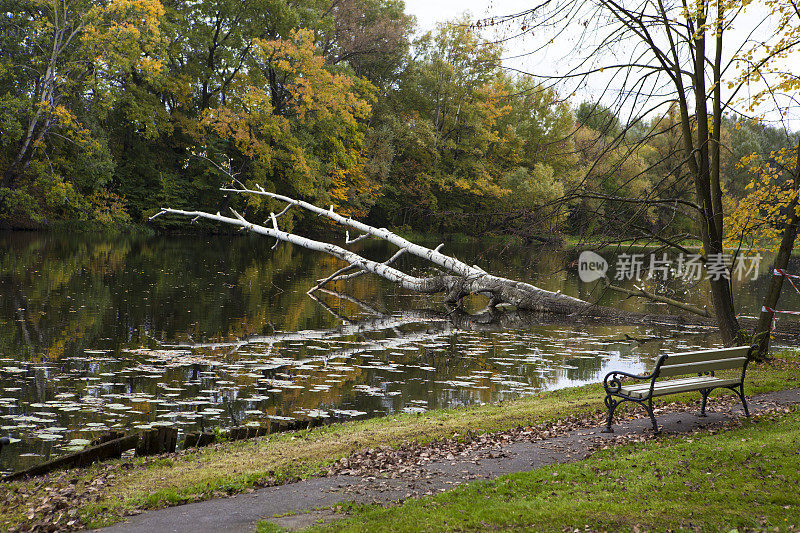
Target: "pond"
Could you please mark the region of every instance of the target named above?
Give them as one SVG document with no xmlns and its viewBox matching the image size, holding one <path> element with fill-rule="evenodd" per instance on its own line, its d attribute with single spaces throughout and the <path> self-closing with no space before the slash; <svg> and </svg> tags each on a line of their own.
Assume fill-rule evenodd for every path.
<svg viewBox="0 0 800 533">
<path fill-rule="evenodd" d="M 93 437 L 111 429 L 132 430 L 170 425 L 181 432 L 275 420 L 320 417 L 334 421 L 495 401 L 540 391 L 600 381 L 609 368 L 642 371 L 658 353 L 719 344 L 717 334 L 704 328 L 612 325 L 510 312 L 496 316 L 481 312 L 487 299 L 475 296 L 465 303 L 465 310 L 448 314 L 440 299 L 411 294 L 372 276 L 361 276 L 313 299 L 305 291 L 342 265 L 333 258 L 253 236 L 191 236 L 111 237 L 20 232 L 0 233 L 0 434 L 20 440 L 0 451 L 0 471 L 9 473 L 82 447 Z M 668 313 L 663 305 L 603 292 L 597 283 L 581 283 L 575 265 L 578 251 L 503 246 L 485 240 L 480 243 L 446 242 L 443 251 L 497 274 L 626 309 Z M 764 259 L 757 280 L 734 281 L 740 314 L 755 315 L 767 280 L 769 258 Z M 666 288 L 667 293 L 701 306 L 708 304 L 704 283 L 673 280 Z M 394 252 L 386 243 L 363 241 L 355 245 L 364 256 L 383 260 Z M 406 271 L 421 272 L 425 264 L 405 256 L 396 264 Z M 786 291 L 782 307 L 800 310 L 800 297 Z M 627 250 L 601 252 L 611 264 Z M 658 338 L 641 343 L 630 338 Z"/>
</svg>

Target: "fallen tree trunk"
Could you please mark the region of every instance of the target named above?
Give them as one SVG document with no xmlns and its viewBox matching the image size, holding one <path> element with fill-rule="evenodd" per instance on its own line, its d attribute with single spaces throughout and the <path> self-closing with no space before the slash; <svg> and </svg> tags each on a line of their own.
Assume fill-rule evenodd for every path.
<svg viewBox="0 0 800 533">
<path fill-rule="evenodd" d="M 527 283 L 492 275 L 477 266 L 472 266 L 440 252 L 442 246 L 432 249 L 411 242 L 383 228 L 377 228 L 341 215 L 335 212 L 332 206 L 327 210 L 306 202 L 266 191 L 243 188 L 226 188 L 222 191 L 262 195 L 287 203 L 287 208 L 277 215 L 270 213 L 271 227 L 251 223 L 232 208 L 233 217 L 199 211 L 164 208 L 150 219 L 166 214 L 175 214 L 200 219 L 206 219 L 241 227 L 246 230 L 309 249 L 329 254 L 346 262 L 346 266 L 322 281 L 309 292 L 318 289 L 327 283 L 343 279 L 348 279 L 359 273 L 372 273 L 391 281 L 408 290 L 425 294 L 443 293 L 448 303 L 455 304 L 468 295 L 478 294 L 490 297 L 489 306 L 494 307 L 500 304 L 507 304 L 521 310 L 596 317 L 633 317 L 639 314 L 602 306 L 556 292 L 545 290 Z M 388 260 L 383 263 L 367 259 L 351 251 L 336 245 L 315 240 L 280 230 L 278 226 L 278 218 L 293 206 L 300 207 L 318 215 L 326 217 L 341 225 L 360 231 L 362 235 L 352 239 L 347 232 L 345 242 L 351 244 L 367 237 L 380 238 L 396 246 L 400 249 Z M 392 262 L 403 253 L 407 253 L 427 260 L 448 272 L 426 277 L 412 276 L 392 266 Z"/>
</svg>

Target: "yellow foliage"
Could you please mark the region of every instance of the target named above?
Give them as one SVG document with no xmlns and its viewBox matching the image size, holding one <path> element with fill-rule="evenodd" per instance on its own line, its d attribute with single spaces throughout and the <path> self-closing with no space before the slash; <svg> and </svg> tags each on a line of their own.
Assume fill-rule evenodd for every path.
<svg viewBox="0 0 800 533">
<path fill-rule="evenodd" d="M 741 239 L 765 249 L 777 249 L 792 206 L 800 215 L 800 191 L 797 187 L 794 179 L 786 176 L 785 169 L 797 169 L 798 156 L 797 149 L 784 149 L 771 152 L 769 160 L 762 162 L 756 153 L 743 157 L 738 164 L 742 168 L 750 168 L 751 179 L 744 189 L 748 193 L 739 202 L 729 198 L 726 210 L 729 214 L 724 221 L 728 231 L 725 246 L 736 247 Z"/>
<path fill-rule="evenodd" d="M 347 169 L 337 168 L 330 173 L 331 184 L 329 193 L 334 206 L 342 215 L 358 218 L 366 216 L 381 190 L 381 184 L 365 174 L 363 160 L 359 163 Z"/>
</svg>

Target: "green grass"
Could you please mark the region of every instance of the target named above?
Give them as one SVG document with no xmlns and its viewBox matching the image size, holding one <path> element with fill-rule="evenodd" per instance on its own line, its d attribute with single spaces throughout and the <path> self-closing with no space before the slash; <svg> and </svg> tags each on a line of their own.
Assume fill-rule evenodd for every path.
<svg viewBox="0 0 800 533">
<path fill-rule="evenodd" d="M 260 520 L 256 525 L 255 533 L 281 533 L 285 531 L 284 529 L 272 523 L 265 520 Z"/>
<path fill-rule="evenodd" d="M 600 244 L 605 244 L 605 238 L 594 239 L 576 235 L 564 235 L 563 238 L 565 248 L 584 247 L 591 247 Z M 651 239 L 633 238 L 627 239 L 619 239 L 613 243 L 605 246 L 611 248 L 618 246 L 633 246 L 637 248 L 654 248 L 664 246 L 661 244 Z M 702 242 L 698 240 L 691 239 L 682 241 L 682 245 L 686 248 L 691 249 L 697 249 L 702 248 Z"/>
<path fill-rule="evenodd" d="M 485 482 L 476 483 L 436 496 L 409 501 L 402 505 L 387 509 L 375 507 L 351 510 L 351 517 L 316 529 L 320 531 L 458 531 L 509 530 L 562 531 L 589 526 L 596 529 L 615 531 L 650 530 L 729 531 L 735 528 L 774 528 L 785 531 L 800 525 L 800 455 L 797 448 L 800 437 L 800 412 L 796 408 L 790 414 L 745 424 L 743 428 L 720 434 L 664 439 L 610 449 L 581 462 L 546 467 Z"/>
<path fill-rule="evenodd" d="M 355 451 L 384 445 L 395 446 L 409 442 L 424 444 L 435 439 L 452 437 L 456 433 L 463 435 L 468 431 L 493 432 L 551 421 L 570 416 L 582 417 L 604 412 L 602 385 L 592 385 L 542 393 L 517 400 L 455 409 L 433 410 L 420 415 L 404 414 L 334 425 L 245 441 L 226 443 L 190 453 L 175 455 L 170 460 L 129 459 L 120 462 L 131 466 L 116 470 L 114 478 L 104 480 L 102 497 L 98 502 L 80 509 L 81 516 L 92 528 L 119 520 L 126 510 L 154 508 L 241 492 L 253 487 L 279 483 L 313 476 L 336 460 Z M 797 387 L 800 374 L 800 355 L 787 351 L 769 364 L 749 365 L 745 389 L 747 394 Z M 35 498 L 44 494 L 46 485 L 36 479 L 0 484 L 0 530 L 10 529 L 12 525 L 24 522 L 23 509 L 13 507 L 4 496 L 18 489 Z M 73 471 L 86 485 L 108 465 L 103 464 Z M 664 397 L 657 402 L 685 401 L 697 404 L 700 396 L 696 393 Z"/>
</svg>

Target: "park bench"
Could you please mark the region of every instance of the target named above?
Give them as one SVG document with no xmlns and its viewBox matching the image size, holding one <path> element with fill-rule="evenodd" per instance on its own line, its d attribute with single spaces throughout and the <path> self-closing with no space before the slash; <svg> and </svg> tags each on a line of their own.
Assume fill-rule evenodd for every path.
<svg viewBox="0 0 800 533">
<path fill-rule="evenodd" d="M 743 346 L 736 347 L 706 350 L 660 356 L 651 374 L 639 376 L 620 371 L 609 372 L 603 382 L 606 393 L 605 404 L 608 409 L 608 418 L 604 433 L 613 432 L 612 425 L 614 411 L 619 404 L 627 401 L 641 404 L 650 416 L 654 432 L 658 435 L 659 429 L 653 412 L 653 398 L 671 394 L 694 391 L 699 391 L 703 397 L 699 416 L 706 416 L 705 410 L 708 396 L 713 389 L 726 388 L 736 393 L 741 399 L 746 416 L 750 417 L 744 393 L 743 385 L 750 352 L 757 347 Z M 715 376 L 715 372 L 722 370 L 741 370 L 739 375 L 729 378 L 720 378 Z"/>
</svg>

